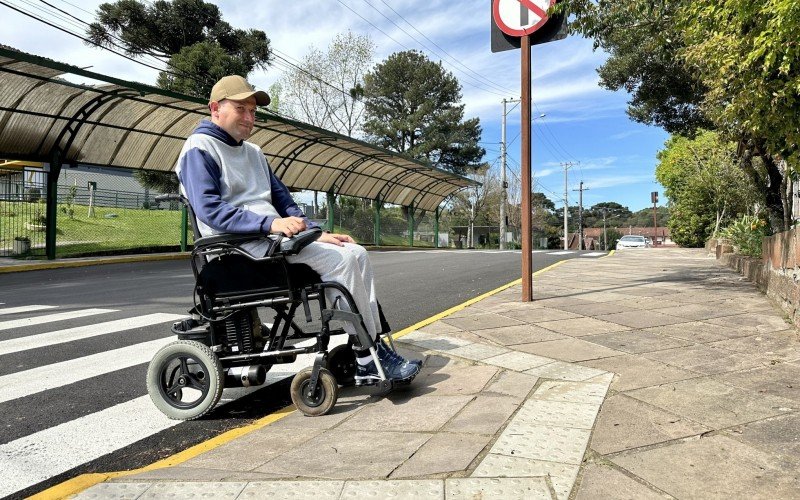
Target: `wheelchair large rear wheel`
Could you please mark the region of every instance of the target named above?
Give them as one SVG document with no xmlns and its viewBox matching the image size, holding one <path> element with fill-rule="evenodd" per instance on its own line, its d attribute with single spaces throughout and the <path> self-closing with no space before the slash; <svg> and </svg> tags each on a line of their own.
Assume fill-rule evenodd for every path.
<svg viewBox="0 0 800 500">
<path fill-rule="evenodd" d="M 315 390 L 312 395 L 309 391 L 310 381 L 313 369 L 309 367 L 302 370 L 295 375 L 290 388 L 291 399 L 300 411 L 307 416 L 318 416 L 326 414 L 335 404 L 338 398 L 338 388 L 335 377 L 326 368 L 320 368 L 319 375 Z"/>
<path fill-rule="evenodd" d="M 350 386 L 355 383 L 356 361 L 355 353 L 350 345 L 346 344 L 342 344 L 335 347 L 329 351 L 328 358 L 328 370 L 332 373 L 339 385 L 346 386 Z"/>
<path fill-rule="evenodd" d="M 220 399 L 224 385 L 223 369 L 216 355 L 206 345 L 195 341 L 181 340 L 168 344 L 159 350 L 149 364 L 147 375 L 147 386 L 148 392 L 155 406 L 172 420 L 191 420 L 201 417 L 211 410 Z"/>
</svg>

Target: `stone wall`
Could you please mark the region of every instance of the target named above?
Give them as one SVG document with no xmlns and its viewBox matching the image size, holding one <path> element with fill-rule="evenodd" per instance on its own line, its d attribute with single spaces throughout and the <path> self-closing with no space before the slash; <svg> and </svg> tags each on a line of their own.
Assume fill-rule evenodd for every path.
<svg viewBox="0 0 800 500">
<path fill-rule="evenodd" d="M 789 232 L 784 232 L 765 238 L 762 245 L 762 255 L 760 259 L 744 256 L 733 253 L 734 249 L 726 240 L 709 240 L 706 245 L 706 249 L 716 253 L 716 257 L 726 266 L 736 270 L 753 283 L 763 292 L 777 303 L 796 325 L 800 325 L 800 232 L 792 228 Z"/>
</svg>

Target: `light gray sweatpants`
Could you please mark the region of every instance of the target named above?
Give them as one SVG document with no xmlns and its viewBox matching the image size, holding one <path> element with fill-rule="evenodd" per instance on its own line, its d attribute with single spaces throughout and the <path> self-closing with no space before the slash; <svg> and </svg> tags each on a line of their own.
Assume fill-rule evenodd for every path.
<svg viewBox="0 0 800 500">
<path fill-rule="evenodd" d="M 367 251 L 359 245 L 351 243 L 346 243 L 341 247 L 333 244 L 318 242 L 313 242 L 301 250 L 299 254 L 287 257 L 289 263 L 306 264 L 320 274 L 323 281 L 333 281 L 341 284 L 350 292 L 361 315 L 368 332 L 374 340 L 381 328 L 376 295 L 373 272 Z M 329 289 L 325 291 L 329 308 L 334 304 L 338 291 Z M 349 322 L 344 322 L 343 327 L 348 334 L 355 334 L 355 330 Z M 340 309 L 349 310 L 347 303 L 342 297 L 337 304 Z"/>
</svg>

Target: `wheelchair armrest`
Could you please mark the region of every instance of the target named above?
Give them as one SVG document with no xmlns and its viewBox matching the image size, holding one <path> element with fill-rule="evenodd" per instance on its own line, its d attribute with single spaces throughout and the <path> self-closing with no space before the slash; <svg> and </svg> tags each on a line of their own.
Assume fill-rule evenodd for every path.
<svg viewBox="0 0 800 500">
<path fill-rule="evenodd" d="M 318 227 L 308 229 L 288 238 L 283 238 L 280 243 L 280 247 L 277 253 L 280 253 L 286 255 L 293 255 L 298 253 L 306 246 L 319 238 L 322 233 L 322 229 Z"/>
<path fill-rule="evenodd" d="M 233 244 L 260 239 L 265 237 L 265 235 L 261 233 L 223 233 L 221 234 L 211 235 L 197 239 L 194 243 L 195 248 L 201 248 L 221 243 L 226 243 Z"/>
</svg>

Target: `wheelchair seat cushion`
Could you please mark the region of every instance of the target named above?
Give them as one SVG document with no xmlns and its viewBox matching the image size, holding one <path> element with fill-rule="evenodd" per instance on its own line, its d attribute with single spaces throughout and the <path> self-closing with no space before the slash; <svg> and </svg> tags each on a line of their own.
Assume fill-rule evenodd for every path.
<svg viewBox="0 0 800 500">
<path fill-rule="evenodd" d="M 320 276 L 308 266 L 303 264 L 292 264 L 287 266 L 289 270 L 288 277 L 282 262 L 278 261 L 255 262 L 245 256 L 233 254 L 216 258 L 204 265 L 198 276 L 198 285 L 202 287 L 204 294 L 214 297 L 228 297 L 240 295 L 277 295 L 291 288 L 296 289 L 320 282 Z"/>
</svg>

